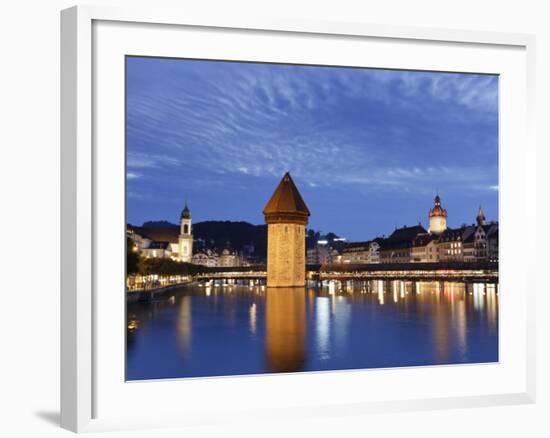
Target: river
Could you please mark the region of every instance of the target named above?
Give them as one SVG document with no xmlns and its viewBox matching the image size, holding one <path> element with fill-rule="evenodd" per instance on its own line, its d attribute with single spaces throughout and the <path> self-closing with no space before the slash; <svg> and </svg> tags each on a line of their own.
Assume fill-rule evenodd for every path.
<svg viewBox="0 0 550 438">
<path fill-rule="evenodd" d="M 193 284 L 174 289 L 156 301 L 127 304 L 127 380 L 215 376 L 288 372 L 498 362 L 498 285 L 478 283 L 390 281 L 373 281 L 331 282 L 322 287 L 266 290 L 264 286 L 208 285 Z"/>
</svg>

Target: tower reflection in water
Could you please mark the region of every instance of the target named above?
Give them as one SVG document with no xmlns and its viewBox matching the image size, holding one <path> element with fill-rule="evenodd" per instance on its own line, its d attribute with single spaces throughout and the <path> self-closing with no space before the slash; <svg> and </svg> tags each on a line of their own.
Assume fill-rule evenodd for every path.
<svg viewBox="0 0 550 438">
<path fill-rule="evenodd" d="M 304 370 L 306 350 L 306 313 L 305 288 L 268 288 L 266 294 L 266 325 L 265 336 L 266 364 L 267 372 L 292 372 Z"/>
</svg>

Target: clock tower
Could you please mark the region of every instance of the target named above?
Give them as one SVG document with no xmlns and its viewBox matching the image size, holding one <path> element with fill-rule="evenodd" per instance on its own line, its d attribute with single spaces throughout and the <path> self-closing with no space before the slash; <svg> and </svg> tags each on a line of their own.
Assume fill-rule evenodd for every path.
<svg viewBox="0 0 550 438">
<path fill-rule="evenodd" d="M 183 209 L 181 213 L 180 222 L 180 232 L 178 241 L 179 245 L 179 261 L 190 263 L 192 258 L 193 237 L 192 232 L 192 223 L 191 214 L 186 202 L 184 209 Z"/>
</svg>

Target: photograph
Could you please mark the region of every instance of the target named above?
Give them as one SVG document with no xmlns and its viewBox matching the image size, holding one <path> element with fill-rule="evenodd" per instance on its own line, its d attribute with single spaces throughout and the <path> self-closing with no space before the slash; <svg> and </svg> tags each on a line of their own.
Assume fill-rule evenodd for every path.
<svg viewBox="0 0 550 438">
<path fill-rule="evenodd" d="M 133 56 L 125 56 L 125 206 L 126 276 L 126 381 L 289 373 L 343 371 L 428 366 L 499 363 L 499 78 L 497 74 L 386 69 L 357 66 L 294 64 Z"/>
</svg>

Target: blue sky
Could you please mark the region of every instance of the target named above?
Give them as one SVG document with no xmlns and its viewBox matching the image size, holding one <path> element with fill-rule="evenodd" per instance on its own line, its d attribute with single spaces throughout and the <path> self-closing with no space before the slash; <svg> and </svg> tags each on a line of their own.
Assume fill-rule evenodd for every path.
<svg viewBox="0 0 550 438">
<path fill-rule="evenodd" d="M 127 214 L 129 223 L 140 224 L 147 220 L 167 220 L 178 223 L 180 210 L 187 199 L 195 222 L 207 220 L 243 220 L 258 224 L 263 222 L 261 211 L 284 173 L 290 171 L 311 212 L 310 227 L 323 232 L 332 231 L 351 240 L 362 240 L 390 233 L 397 227 L 422 223 L 426 228 L 428 211 L 438 190 L 451 227 L 473 222 L 478 206 L 482 205 L 489 220 L 498 220 L 498 76 L 423 72 L 131 57 L 127 59 Z"/>
</svg>

